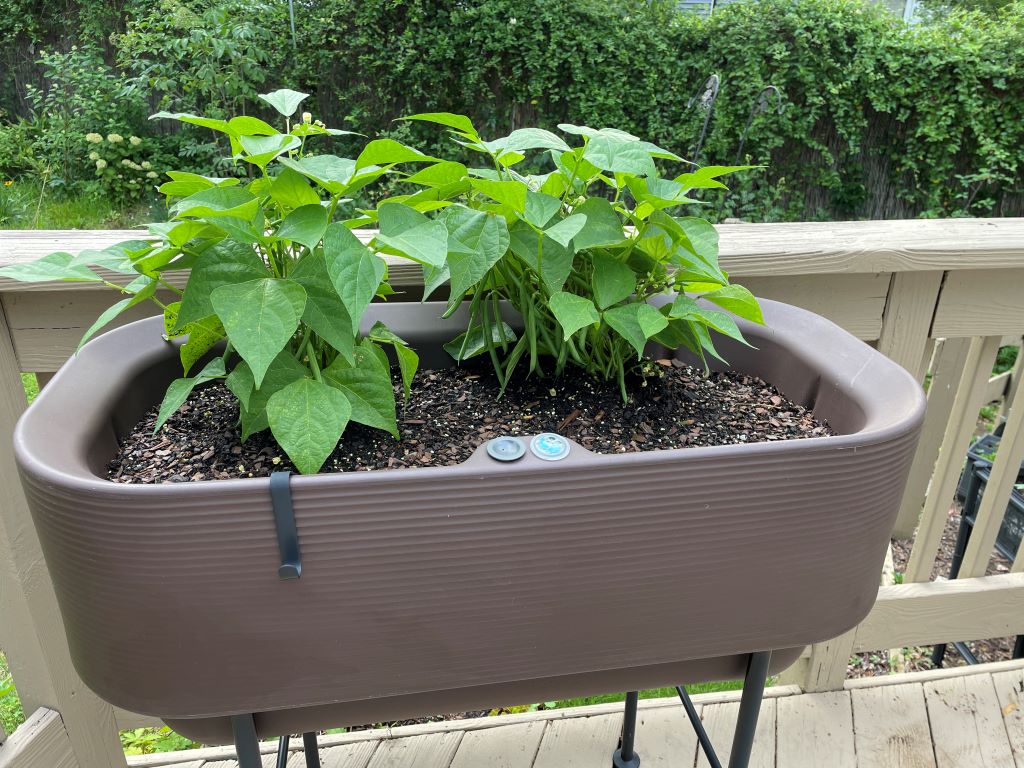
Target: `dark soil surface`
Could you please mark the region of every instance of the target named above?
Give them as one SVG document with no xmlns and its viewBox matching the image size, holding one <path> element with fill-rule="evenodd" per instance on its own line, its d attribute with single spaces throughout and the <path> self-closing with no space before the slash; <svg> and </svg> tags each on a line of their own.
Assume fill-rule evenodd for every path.
<svg viewBox="0 0 1024 768">
<path fill-rule="evenodd" d="M 774 388 L 759 379 L 732 373 L 705 376 L 693 368 L 665 360 L 654 366 L 658 374 L 633 382 L 631 401 L 624 404 L 615 382 L 598 382 L 579 374 L 558 380 L 534 378 L 513 383 L 499 401 L 497 380 L 486 363 L 418 373 L 409 403 L 398 415 L 400 438 L 353 423 L 321 471 L 332 472 L 453 465 L 465 461 L 477 447 L 493 437 L 557 432 L 573 439 L 594 452 L 611 453 L 782 440 L 833 434 L 827 425 L 817 421 L 811 412 L 786 400 Z M 110 466 L 109 479 L 123 483 L 162 483 L 263 476 L 293 467 L 267 431 L 242 442 L 237 425 L 239 407 L 225 386 L 216 383 L 196 392 L 156 435 L 152 434 L 157 411 L 155 406 L 128 436 Z"/>
<path fill-rule="evenodd" d="M 904 672 L 920 671 L 934 668 L 931 661 L 932 646 L 902 648 L 894 664 L 899 668 L 894 669 L 887 649 L 857 654 L 851 661 L 847 677 L 863 677 L 889 674 L 895 671 Z M 950 509 L 937 557 L 931 575 L 932 580 L 948 578 L 960 521 L 961 508 L 958 502 Z M 1011 659 L 1015 637 L 1008 637 L 966 642 L 967 646 L 982 663 Z M 904 573 L 909 560 L 913 541 L 909 539 L 892 540 L 893 558 L 896 574 Z M 1011 563 L 994 550 L 985 575 L 1009 573 Z M 968 664 L 952 645 L 953 641 L 962 638 L 949 638 L 943 667 L 963 666 Z"/>
</svg>

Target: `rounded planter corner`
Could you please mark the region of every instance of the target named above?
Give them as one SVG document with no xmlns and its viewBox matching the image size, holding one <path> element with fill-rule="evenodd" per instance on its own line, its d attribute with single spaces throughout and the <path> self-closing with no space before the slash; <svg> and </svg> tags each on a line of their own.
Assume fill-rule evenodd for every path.
<svg viewBox="0 0 1024 768">
<path fill-rule="evenodd" d="M 519 462 L 495 461 L 482 448 L 460 466 L 291 477 L 291 488 L 302 558 L 301 578 L 282 581 L 268 478 L 157 485 L 116 484 L 102 478 L 118 442 L 179 373 L 176 347 L 161 340 L 161 319 L 139 321 L 94 339 L 56 375 L 19 422 L 14 439 L 21 477 L 55 587 L 76 668 L 88 687 L 118 707 L 167 719 L 180 731 L 208 742 L 230 737 L 228 715 L 255 712 L 262 735 L 619 690 L 740 677 L 750 651 L 776 650 L 773 672 L 795 660 L 801 647 L 842 634 L 863 619 L 875 600 L 881 566 L 923 417 L 922 387 L 899 366 L 818 315 L 764 300 L 765 326 L 741 324 L 754 349 L 723 339 L 718 346 L 735 370 L 760 376 L 831 424 L 837 436 L 600 456 L 574 444 L 566 461 L 544 461 L 528 452 Z M 421 351 L 426 367 L 451 364 L 439 347 L 464 327 L 464 318 L 439 319 L 443 304 L 372 305 L 363 323 L 382 320 Z"/>
</svg>

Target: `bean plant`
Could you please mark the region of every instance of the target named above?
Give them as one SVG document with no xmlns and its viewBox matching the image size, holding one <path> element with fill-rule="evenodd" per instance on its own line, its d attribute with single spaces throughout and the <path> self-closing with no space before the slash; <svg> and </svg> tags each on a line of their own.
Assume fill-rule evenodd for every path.
<svg viewBox="0 0 1024 768">
<path fill-rule="evenodd" d="M 200 384 L 222 380 L 239 401 L 242 439 L 268 428 L 300 472 L 318 472 L 351 420 L 397 435 L 395 398 L 386 346 L 391 347 L 399 365 L 406 398 L 418 363 L 418 355 L 381 322 L 360 333 L 360 322 L 372 299 L 389 295 L 386 264 L 377 252 L 396 244 L 404 255 L 431 268 L 441 268 L 446 256 L 445 242 L 420 241 L 416 232 L 445 228 L 412 208 L 395 206 L 380 218 L 380 233 L 362 240 L 338 216 L 339 204 L 389 171 L 396 162 L 421 162 L 426 156 L 386 140 L 370 141 L 356 159 L 313 153 L 307 144 L 342 132 L 311 121 L 307 114 L 293 121 L 305 94 L 283 89 L 260 97 L 281 115 L 284 131 L 256 117 L 242 116 L 223 121 L 184 113 L 155 115 L 207 128 L 229 137 L 233 159 L 250 170 L 248 179 L 218 178 L 173 171 L 158 190 L 167 198 L 169 221 L 149 225 L 150 236 L 75 255 L 55 252 L 33 263 L 4 268 L 0 274 L 23 281 L 65 280 L 103 283 L 123 295 L 85 332 L 82 343 L 126 310 L 149 300 L 163 311 L 166 340 L 178 339 L 183 376 L 170 383 L 155 422 L 158 430 Z M 176 288 L 168 272 L 191 269 L 184 291 Z"/>
<path fill-rule="evenodd" d="M 425 113 L 405 118 L 444 125 L 456 143 L 480 154 L 485 165 L 471 168 L 457 162 L 441 161 L 404 176 L 416 191 L 385 200 L 364 220 L 383 222 L 411 212 L 437 211 L 434 221 L 447 233 L 447 259 L 440 265 L 423 260 L 427 295 L 446 282 L 450 285 L 447 315 L 468 302 L 469 328 L 445 347 L 458 360 L 489 354 L 504 390 L 521 362 L 529 374 L 563 374 L 570 365 L 595 378 L 617 381 L 624 399 L 628 399 L 627 375 L 644 370 L 644 348 L 651 340 L 672 349 L 686 347 L 700 357 L 719 357 L 710 330 L 744 341 L 730 313 L 761 324 L 764 320 L 757 301 L 747 289 L 731 283 L 718 264 L 718 235 L 712 224 L 696 215 L 679 215 L 680 211 L 701 209 L 694 190 L 726 188 L 719 178 L 744 167 L 690 167 L 671 178 L 660 175 L 659 163 L 683 164 L 681 157 L 621 130 L 563 124 L 558 127 L 575 145 L 544 129 L 524 128 L 496 140 L 484 140 L 468 117 L 449 113 Z M 542 152 L 549 169 L 541 174 L 517 170 L 534 150 Z M 502 301 L 514 308 L 522 319 L 520 335 L 504 320 Z M 658 306 L 650 300 L 668 294 L 672 298 Z"/>
</svg>

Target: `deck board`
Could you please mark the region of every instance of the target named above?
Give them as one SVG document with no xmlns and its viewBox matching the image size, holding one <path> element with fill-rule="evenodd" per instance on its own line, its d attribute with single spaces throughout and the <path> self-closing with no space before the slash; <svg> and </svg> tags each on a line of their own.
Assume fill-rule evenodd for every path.
<svg viewBox="0 0 1024 768">
<path fill-rule="evenodd" d="M 809 694 L 797 694 L 793 688 L 769 689 L 760 721 L 750 768 L 1024 768 L 1024 661 L 848 681 L 843 691 Z M 622 704 L 612 704 L 568 710 L 540 711 L 496 718 L 430 723 L 400 728 L 323 736 L 321 743 L 322 768 L 607 768 L 621 732 Z M 675 699 L 640 702 L 636 745 L 644 768 L 693 768 L 706 765 L 683 710 Z M 693 697 L 722 761 L 727 765 L 739 697 L 738 691 Z M 131 768 L 238 768 L 230 749 L 213 748 L 207 750 L 129 758 Z M 274 766 L 273 744 L 262 744 L 264 767 Z M 293 751 L 288 768 L 304 768 L 301 751 Z"/>
<path fill-rule="evenodd" d="M 858 768 L 854 741 L 851 696 L 847 690 L 789 697 L 778 701 L 776 768 L 807 768 L 828 766 L 828 768 Z"/>
<path fill-rule="evenodd" d="M 925 683 L 925 692 L 938 768 L 961 768 L 965 766 L 983 766 L 987 768 L 1016 768 L 991 675 L 977 675 Z"/>
<path fill-rule="evenodd" d="M 855 746 L 859 768 L 936 768 L 925 699 L 921 685 L 903 684 L 854 690 L 850 692 L 852 697 Z"/>
</svg>

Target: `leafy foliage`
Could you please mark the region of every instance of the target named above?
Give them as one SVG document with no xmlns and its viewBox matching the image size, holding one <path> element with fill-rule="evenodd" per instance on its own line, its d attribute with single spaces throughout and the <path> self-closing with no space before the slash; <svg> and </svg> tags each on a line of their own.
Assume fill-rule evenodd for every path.
<svg viewBox="0 0 1024 768">
<path fill-rule="evenodd" d="M 751 321 L 764 322 L 757 302 L 747 289 L 731 284 L 718 265 L 718 235 L 712 224 L 698 217 L 678 214 L 697 203 L 692 193 L 725 187 L 718 179 L 744 167 L 711 166 L 692 168 L 671 152 L 621 130 L 563 124 L 558 127 L 576 146 L 554 133 L 539 128 L 521 128 L 502 138 L 486 141 L 467 116 L 425 112 L 405 119 L 444 125 L 455 142 L 482 157 L 487 167 L 470 167 L 444 160 L 405 176 L 415 191 L 383 200 L 364 220 L 380 222 L 381 234 L 377 239 L 386 249 L 421 262 L 428 293 L 446 281 L 450 284 L 449 315 L 468 299 L 469 328 L 445 348 L 459 360 L 487 353 L 505 387 L 522 361 L 530 374 L 551 371 L 559 377 L 570 364 L 597 378 L 617 379 L 624 399 L 628 397 L 626 374 L 643 366 L 644 348 L 652 339 L 673 349 L 684 345 L 700 357 L 717 356 L 710 330 L 744 340 L 730 315 L 694 301 L 691 294 Z M 524 328 L 518 339 L 503 319 L 501 301 L 518 310 Z M 541 174 L 517 170 L 537 151 L 551 167 Z M 659 175 L 658 162 L 673 162 L 684 170 L 670 179 Z M 391 157 L 408 159 L 410 150 L 392 147 Z M 667 294 L 676 296 L 657 307 L 650 300 Z M 440 211 L 431 220 L 426 211 Z"/>
<path fill-rule="evenodd" d="M 283 89 L 261 96 L 288 124 L 284 132 L 257 118 L 213 119 L 186 113 L 158 115 L 219 131 L 233 147 L 233 159 L 252 167 L 256 175 L 245 181 L 172 171 L 160 189 L 168 201 L 170 220 L 149 225 L 150 238 L 124 242 L 99 251 L 51 254 L 35 262 L 0 270 L 3 275 L 25 281 L 68 280 L 104 283 L 124 295 L 83 336 L 83 343 L 113 319 L 141 301 L 153 301 L 163 309 L 167 338 L 181 338 L 180 353 L 184 375 L 170 384 L 158 414 L 157 430 L 196 387 L 214 380 L 224 381 L 239 401 L 244 436 L 269 428 L 301 472 L 317 472 L 334 448 L 350 419 L 397 434 L 390 364 L 382 345 L 395 348 L 406 392 L 419 360 L 400 338 L 378 323 L 365 338 L 358 332 L 361 317 L 374 296 L 388 294 L 385 263 L 376 252 L 386 245 L 370 248 L 348 229 L 359 222 L 333 221 L 342 197 L 382 176 L 392 166 L 382 154 L 382 165 L 306 153 L 306 141 L 343 133 L 306 119 L 291 120 L 306 95 Z M 183 293 L 166 281 L 166 271 L 189 267 L 192 271 Z M 123 285 L 102 278 L 97 266 L 125 276 Z M 178 292 L 180 300 L 165 304 L 156 291 Z M 382 147 L 371 141 L 366 151 Z"/>
<path fill-rule="evenodd" d="M 82 96 L 110 116 L 131 114 L 141 98 L 162 109 L 218 117 L 241 114 L 270 117 L 255 94 L 272 83 L 291 82 L 311 93 L 316 113 L 332 124 L 346 123 L 369 135 L 383 135 L 431 154 L 441 150 L 437 134 L 424 124 L 391 122 L 402 114 L 442 110 L 467 114 L 486 135 L 500 135 L 530 124 L 553 130 L 558 123 L 617 125 L 699 162 L 767 166 L 740 179 L 728 199 L 707 191 L 712 216 L 760 220 L 968 215 L 1021 215 L 1024 211 L 1019 148 L 1024 140 L 1024 90 L 1018 53 L 1024 46 L 1024 1 L 985 13 L 956 11 L 910 28 L 881 5 L 854 0 L 766 0 L 722 6 L 709 18 L 679 12 L 669 0 L 491 0 L 485 3 L 454 3 L 435 0 L 328 0 L 296 5 L 296 48 L 292 49 L 286 3 L 233 0 L 101 0 L 61 4 L 62 14 L 49 5 L 18 0 L 0 26 L 0 79 L 7 61 L 25 61 L 29 48 L 67 51 L 69 42 L 98 46 L 127 88 L 111 94 L 82 82 Z M 24 130 L 9 115 L 29 116 L 23 82 L 45 89 L 50 70 L 33 55 L 3 93 L 10 125 L 0 125 L 0 171 L 24 151 Z M 222 152 L 205 132 L 188 125 L 178 132 L 151 126 L 153 145 L 176 157 L 179 169 L 209 171 Z M 722 82 L 699 158 L 691 157 L 708 113 L 692 97 L 713 72 Z M 35 161 L 61 166 L 57 146 L 76 146 L 59 138 L 37 145 Z M 750 114 L 768 84 L 781 90 L 781 105 Z M 93 177 L 92 164 L 80 163 L 64 178 L 68 183 Z M 333 141 L 331 152 L 355 157 L 352 141 Z M 131 133 L 135 128 L 91 125 L 84 131 Z M 59 126 L 41 122 L 29 143 Z M 220 176 L 235 172 L 229 163 L 215 169 Z M 17 163 L 18 173 L 36 172 L 29 164 Z"/>
</svg>

